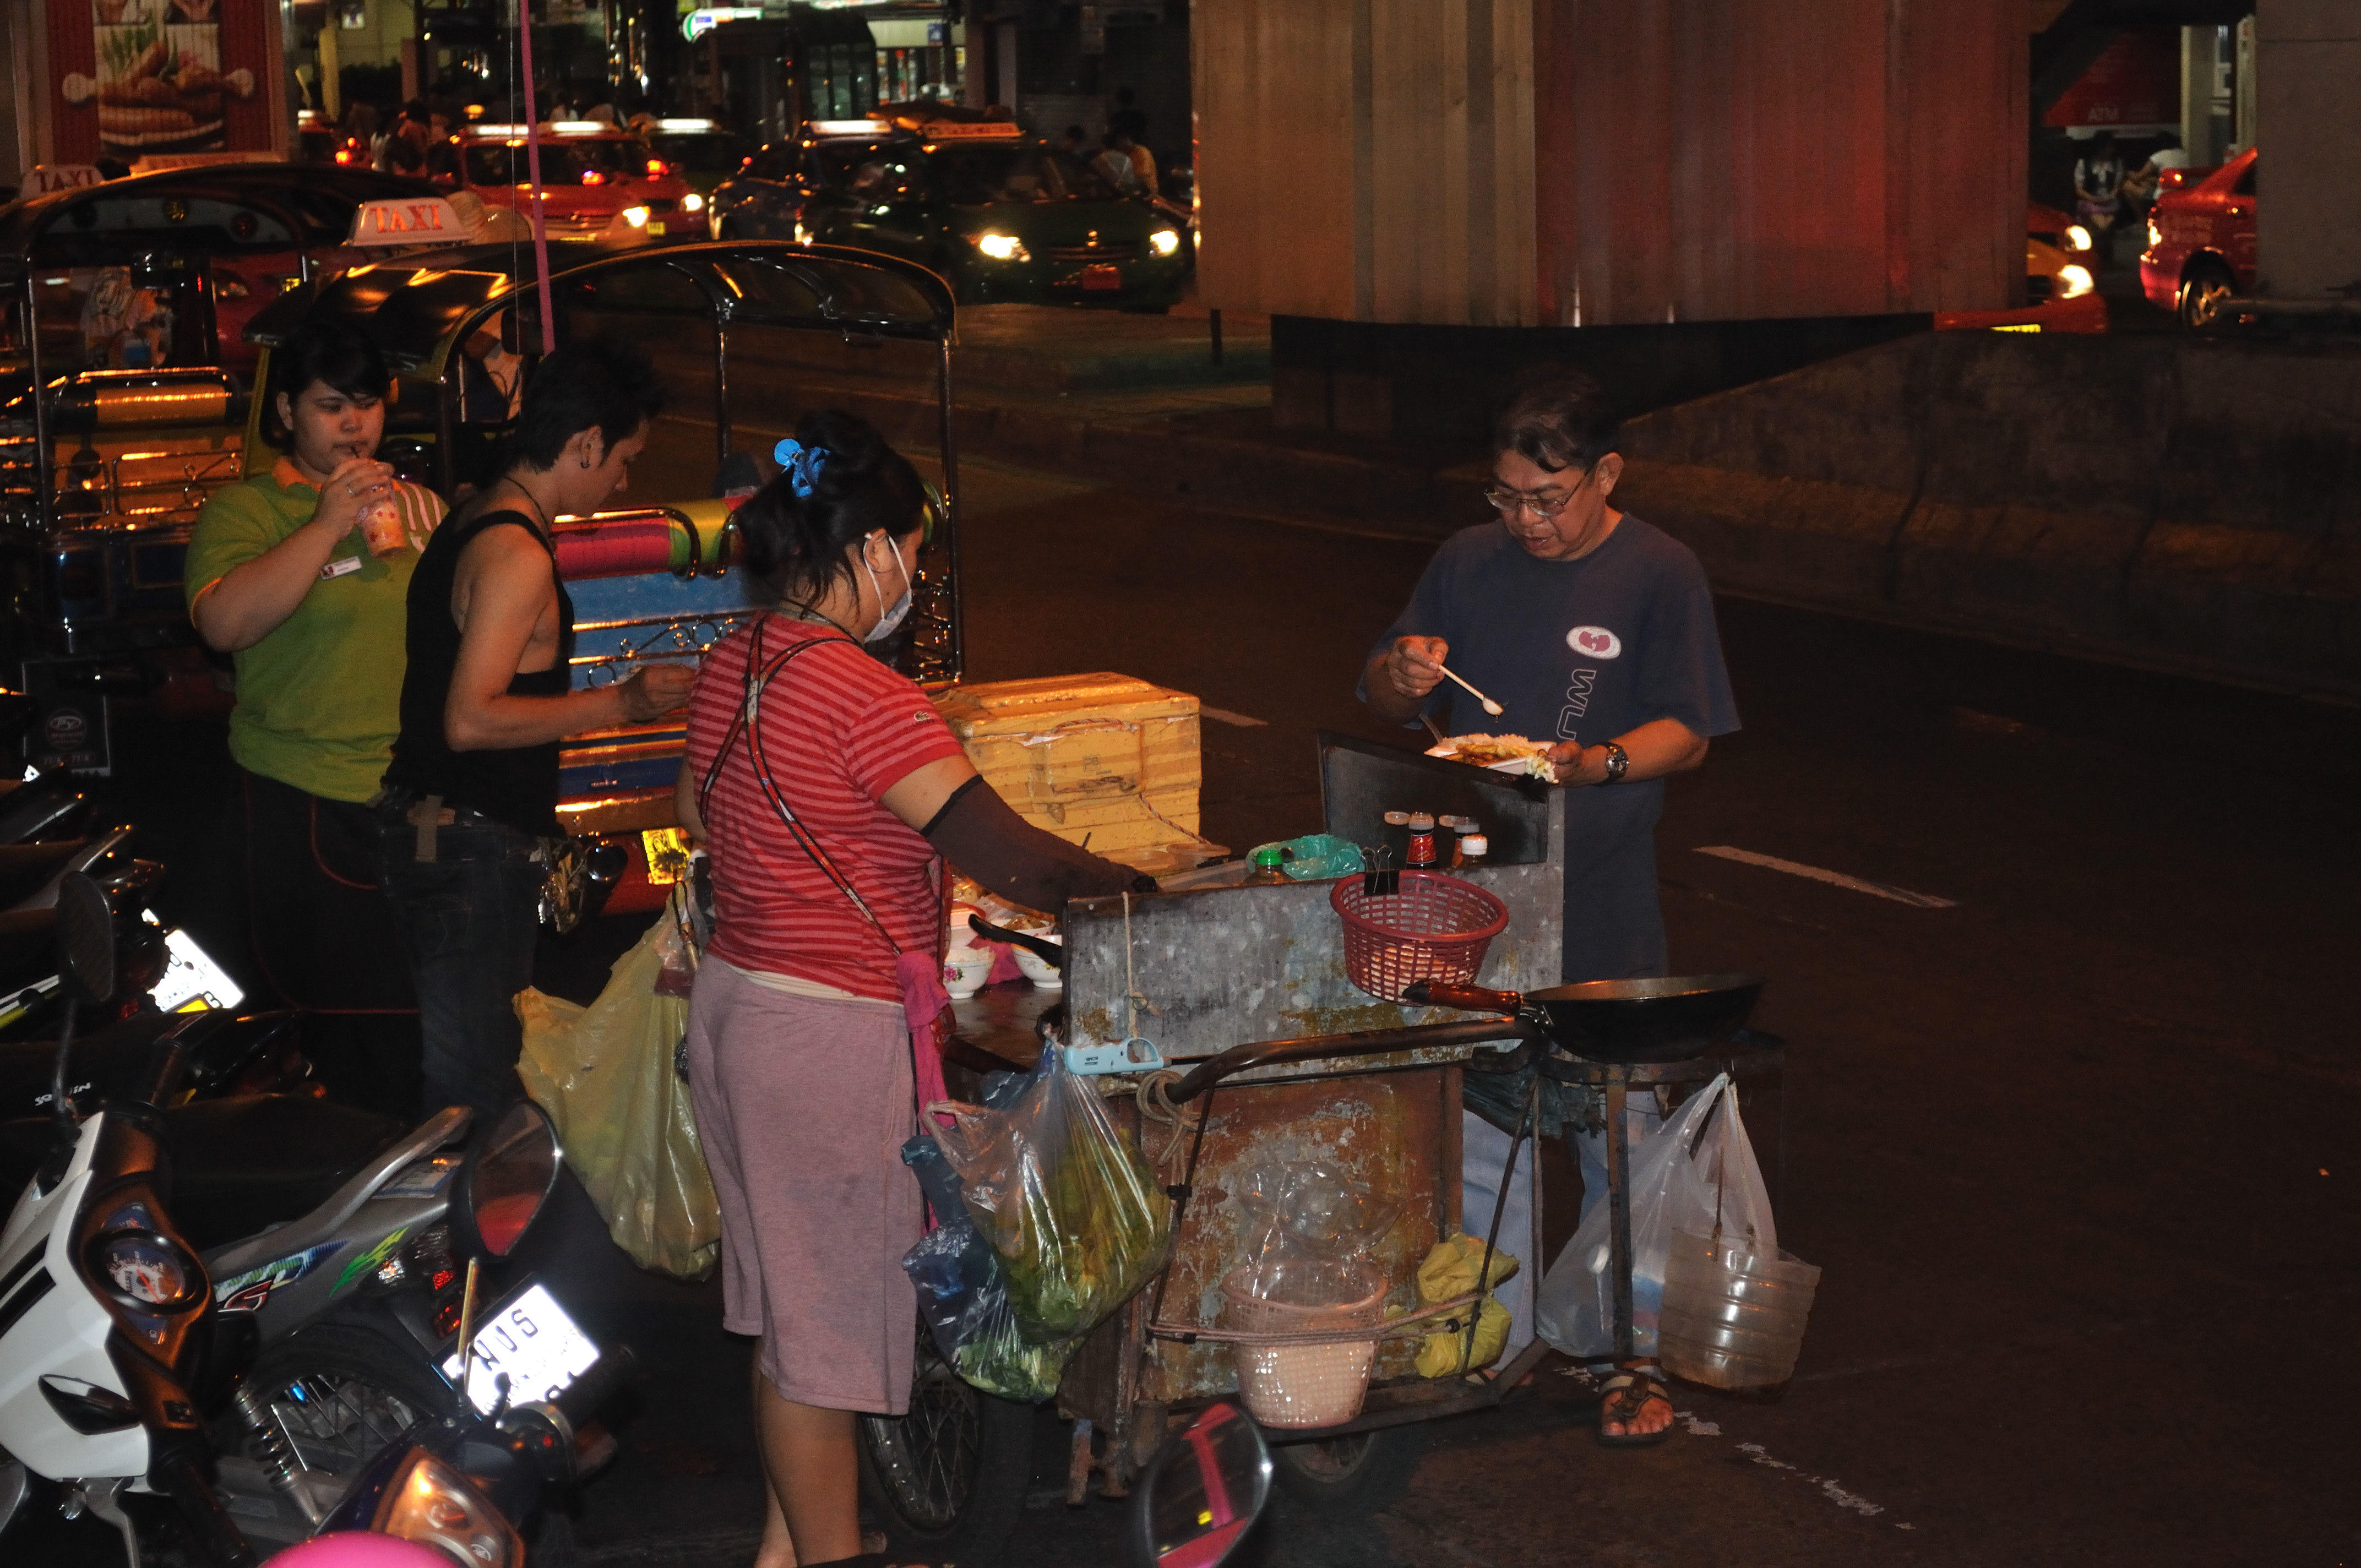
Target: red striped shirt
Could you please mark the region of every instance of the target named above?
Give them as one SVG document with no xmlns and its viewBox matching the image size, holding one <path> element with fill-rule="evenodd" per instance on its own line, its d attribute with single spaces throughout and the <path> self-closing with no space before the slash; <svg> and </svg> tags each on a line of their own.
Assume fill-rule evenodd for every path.
<svg viewBox="0 0 2361 1568">
<path fill-rule="evenodd" d="M 759 718 L 762 750 L 779 795 L 904 951 L 935 952 L 942 916 L 931 845 L 879 803 L 884 793 L 917 768 L 962 750 L 919 687 L 830 629 L 772 616 L 731 634 L 705 655 L 690 706 L 686 754 L 699 786 L 713 774 L 702 811 L 718 916 L 711 954 L 738 968 L 791 975 L 879 1000 L 900 1001 L 893 948 L 790 834 L 761 785 L 740 716 L 750 652 L 761 670 L 797 643 L 818 643 L 791 658 L 763 689 Z M 715 775 L 715 756 L 727 736 L 730 745 Z"/>
</svg>

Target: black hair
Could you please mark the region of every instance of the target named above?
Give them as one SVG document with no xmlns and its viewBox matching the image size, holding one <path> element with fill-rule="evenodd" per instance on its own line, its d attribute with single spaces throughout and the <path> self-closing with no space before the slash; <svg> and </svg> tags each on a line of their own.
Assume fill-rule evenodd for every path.
<svg viewBox="0 0 2361 1568">
<path fill-rule="evenodd" d="M 620 341 L 586 340 L 565 345 L 540 362 L 527 386 L 511 450 L 511 458 L 536 471 L 554 468 L 567 444 L 579 432 L 597 426 L 609 449 L 652 422 L 665 405 L 665 392 L 645 352 Z"/>
<path fill-rule="evenodd" d="M 283 343 L 271 350 L 266 425 L 275 444 L 285 450 L 292 446 L 292 432 L 278 418 L 277 397 L 283 392 L 291 403 L 316 381 L 346 395 L 383 399 L 391 389 L 392 377 L 376 343 L 352 323 L 335 318 L 307 317 L 296 325 Z"/>
<path fill-rule="evenodd" d="M 748 569 L 784 602 L 809 604 L 826 596 L 833 583 L 851 576 L 847 547 L 881 529 L 897 542 L 926 523 L 932 500 L 916 470 L 866 420 L 839 408 L 807 411 L 797 423 L 796 438 L 805 449 L 823 452 L 808 498 L 795 494 L 796 473 L 784 470 L 740 507 L 735 516 Z"/>
<path fill-rule="evenodd" d="M 1553 473 L 1575 467 L 1586 471 L 1618 448 L 1620 420 L 1603 388 L 1590 376 L 1576 369 L 1551 367 L 1528 375 L 1495 422 L 1492 444 L 1494 454 L 1514 451 Z"/>
</svg>

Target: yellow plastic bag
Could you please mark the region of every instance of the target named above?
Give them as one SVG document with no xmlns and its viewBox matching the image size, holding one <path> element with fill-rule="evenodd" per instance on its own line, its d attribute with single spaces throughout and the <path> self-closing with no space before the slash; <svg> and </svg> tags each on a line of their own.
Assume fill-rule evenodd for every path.
<svg viewBox="0 0 2361 1568">
<path fill-rule="evenodd" d="M 688 1086 L 675 1069 L 675 1051 L 686 1033 L 687 1001 L 654 992 L 666 955 L 683 940 L 669 908 L 642 939 L 612 966 L 608 985 L 588 1008 L 528 989 L 514 999 L 524 1035 L 519 1071 L 530 1097 L 551 1116 L 566 1156 L 608 1224 L 611 1238 L 642 1266 L 693 1279 L 709 1274 L 718 1260 L 720 1229 L 717 1200 L 697 1131 Z"/>
<path fill-rule="evenodd" d="M 1472 1355 L 1468 1354 L 1466 1328 L 1429 1334 L 1422 1337 L 1414 1367 L 1421 1376 L 1437 1378 L 1490 1365 L 1505 1349 L 1512 1316 L 1488 1292 L 1514 1274 L 1520 1266 L 1518 1258 L 1495 1249 L 1478 1310 Z M 1484 1252 L 1484 1240 L 1455 1233 L 1433 1247 L 1416 1274 L 1421 1305 L 1433 1305 L 1474 1291 Z"/>
</svg>

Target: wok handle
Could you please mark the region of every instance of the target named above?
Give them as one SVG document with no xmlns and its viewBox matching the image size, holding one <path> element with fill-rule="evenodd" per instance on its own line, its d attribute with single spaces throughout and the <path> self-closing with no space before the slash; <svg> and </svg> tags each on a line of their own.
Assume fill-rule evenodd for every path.
<svg viewBox="0 0 2361 1568">
<path fill-rule="evenodd" d="M 1413 983 L 1403 992 L 1403 1000 L 1416 1004 L 1439 1006 L 1468 1011 L 1493 1012 L 1513 1014 L 1522 1008 L 1523 999 L 1521 993 L 1490 990 L 1470 986 L 1420 981 Z"/>
<path fill-rule="evenodd" d="M 1023 948 L 1061 972 L 1065 964 L 1065 949 L 1061 945 L 1027 934 L 998 927 L 972 913 L 969 917 L 969 928 L 977 936 Z"/>
</svg>

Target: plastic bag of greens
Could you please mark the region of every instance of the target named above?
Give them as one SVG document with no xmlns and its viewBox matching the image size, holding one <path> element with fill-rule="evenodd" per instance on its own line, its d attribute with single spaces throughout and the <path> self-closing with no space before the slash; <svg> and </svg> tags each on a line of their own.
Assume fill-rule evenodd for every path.
<svg viewBox="0 0 2361 1568">
<path fill-rule="evenodd" d="M 961 1198 L 960 1179 L 945 1160 L 934 1138 L 922 1135 L 906 1142 L 901 1156 L 917 1177 L 939 1223 L 908 1251 L 902 1262 L 916 1288 L 921 1315 L 942 1358 L 975 1387 L 1005 1398 L 1038 1403 L 1054 1395 L 1072 1342 L 1040 1347 L 1026 1344 L 1017 1327 L 998 1257 L 970 1219 Z"/>
<path fill-rule="evenodd" d="M 944 1155 L 962 1180 L 964 1206 L 1003 1265 L 1010 1306 L 1026 1344 L 1045 1348 L 1077 1338 L 1112 1313 L 1151 1277 L 1163 1261 L 1170 1234 L 1170 1205 L 1130 1139 L 1116 1124 L 1090 1080 L 1067 1069 L 1053 1047 L 1047 1049 L 1024 1091 L 1002 1111 L 956 1107 L 954 1125 L 938 1134 Z"/>
<path fill-rule="evenodd" d="M 668 955 L 683 951 L 677 905 L 668 906 L 637 944 L 612 966 L 607 986 L 588 1008 L 528 988 L 512 1003 L 523 1027 L 519 1071 L 528 1094 L 550 1115 L 566 1157 L 609 1228 L 610 1235 L 640 1266 L 686 1277 L 702 1277 L 714 1268 L 721 1241 L 718 1201 L 701 1149 L 688 1086 L 675 1061 L 686 1024 L 687 1001 L 658 988 Z"/>
</svg>

